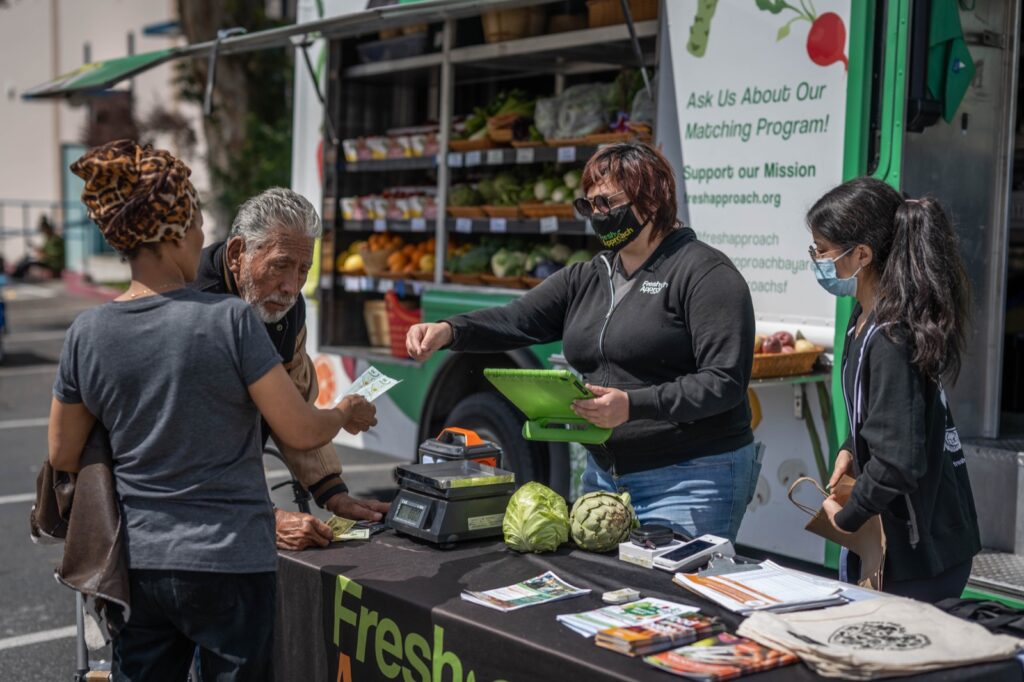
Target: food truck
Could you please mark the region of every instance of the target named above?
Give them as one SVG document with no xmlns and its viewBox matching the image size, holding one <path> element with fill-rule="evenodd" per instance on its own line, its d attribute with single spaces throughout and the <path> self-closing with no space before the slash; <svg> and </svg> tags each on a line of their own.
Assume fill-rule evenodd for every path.
<svg viewBox="0 0 1024 682">
<path fill-rule="evenodd" d="M 450 425 L 468 428 L 500 446 L 518 481 L 537 480 L 570 494 L 580 467 L 580 447 L 523 440 L 522 416 L 484 380 L 484 368 L 544 368 L 562 366 L 559 344 L 483 354 L 439 353 L 423 364 L 404 355 L 404 334 L 409 325 L 512 301 L 562 266 L 591 257 L 599 249 L 591 228 L 571 210 L 582 166 L 603 143 L 647 139 L 661 149 L 676 170 L 682 222 L 731 257 L 750 285 L 760 334 L 788 333 L 824 350 L 800 358 L 757 356 L 751 391 L 756 439 L 765 445 L 761 476 L 738 540 L 744 545 L 820 564 L 836 565 L 836 549 L 803 529 L 807 517 L 786 499 L 790 483 L 804 475 L 827 480 L 832 457 L 848 426 L 834 371 L 852 302 L 832 298 L 813 282 L 804 215 L 816 198 L 845 179 L 871 174 L 912 195 L 933 194 L 953 213 L 974 291 L 971 349 L 952 394 L 973 482 L 986 550 L 976 561 L 972 587 L 1004 597 L 1024 597 L 1024 509 L 1018 501 L 1024 480 L 1024 204 L 1016 154 L 1020 3 L 1016 0 L 929 1 L 925 0 L 630 0 L 563 1 L 523 0 L 433 0 L 388 5 L 330 0 L 301 4 L 297 25 L 107 62 L 42 86 L 26 96 L 57 96 L 104 88 L 158 62 L 264 49 L 296 49 L 292 187 L 321 207 L 325 231 L 306 290 L 310 349 L 316 361 L 322 404 L 329 404 L 369 365 L 402 382 L 376 402 L 381 427 L 359 436 L 340 434 L 337 443 L 410 462 L 418 444 Z"/>
</svg>

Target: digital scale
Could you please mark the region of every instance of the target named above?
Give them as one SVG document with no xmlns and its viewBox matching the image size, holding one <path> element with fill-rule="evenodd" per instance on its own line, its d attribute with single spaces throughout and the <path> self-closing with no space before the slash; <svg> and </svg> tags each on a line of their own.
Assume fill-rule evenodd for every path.
<svg viewBox="0 0 1024 682">
<path fill-rule="evenodd" d="M 483 374 L 498 390 L 524 413 L 527 419 L 523 426 L 522 434 L 525 439 L 538 441 L 573 442 L 588 444 L 603 444 L 610 436 L 613 430 L 595 426 L 572 411 L 572 403 L 579 399 L 589 399 L 595 397 L 573 373 L 567 370 L 545 370 L 486 368 Z"/>
<path fill-rule="evenodd" d="M 386 517 L 386 524 L 397 532 L 437 544 L 443 547 L 451 547 L 457 542 L 502 536 L 502 524 L 506 508 L 515 487 L 515 473 L 467 459 L 434 463 L 402 465 L 396 469 L 396 476 L 400 489 Z"/>
</svg>

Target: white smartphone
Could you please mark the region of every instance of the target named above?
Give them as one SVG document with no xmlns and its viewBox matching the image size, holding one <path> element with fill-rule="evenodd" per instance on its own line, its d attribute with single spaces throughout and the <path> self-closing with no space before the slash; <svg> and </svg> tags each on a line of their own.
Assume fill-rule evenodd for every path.
<svg viewBox="0 0 1024 682">
<path fill-rule="evenodd" d="M 732 543 L 727 539 L 712 535 L 702 535 L 669 552 L 654 558 L 654 566 L 663 570 L 674 572 L 685 571 L 703 565 L 715 554 L 732 557 L 735 553 Z"/>
</svg>

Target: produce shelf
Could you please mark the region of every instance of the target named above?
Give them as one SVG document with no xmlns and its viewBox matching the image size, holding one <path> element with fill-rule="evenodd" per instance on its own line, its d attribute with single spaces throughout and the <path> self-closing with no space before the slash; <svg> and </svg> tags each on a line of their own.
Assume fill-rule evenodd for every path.
<svg viewBox="0 0 1024 682">
<path fill-rule="evenodd" d="M 547 72 L 583 73 L 613 65 L 635 65 L 636 57 L 631 44 L 628 28 L 624 23 L 617 25 L 535 36 L 497 43 L 488 43 L 451 49 L 450 55 L 451 64 L 477 68 L 502 68 L 500 62 L 513 58 L 517 59 L 517 65 L 524 70 Z M 441 66 L 444 61 L 444 52 L 432 52 L 417 56 L 355 65 L 342 70 L 344 78 L 393 78 Z M 658 20 L 636 22 L 635 27 L 638 39 L 651 39 L 657 36 Z"/>
<path fill-rule="evenodd" d="M 450 291 L 479 294 L 501 294 L 515 296 L 520 296 L 526 291 L 522 289 L 514 289 L 495 286 L 454 284 L 449 282 L 439 283 L 425 281 L 378 278 L 366 276 L 349 276 L 338 274 L 335 280 L 335 286 L 336 290 L 348 293 L 385 293 L 394 289 L 400 295 L 420 295 L 427 290 L 435 290 Z"/>
<path fill-rule="evenodd" d="M 397 220 L 381 219 L 343 220 L 342 227 L 344 231 L 357 232 L 385 232 L 433 235 L 435 230 L 436 218 L 417 218 L 408 220 Z"/>
<path fill-rule="evenodd" d="M 345 168 L 346 172 L 389 172 L 408 170 L 419 170 L 436 168 L 438 164 L 436 156 L 432 156 L 370 160 L 354 162 L 345 162 Z"/>
<path fill-rule="evenodd" d="M 592 235 L 588 221 L 551 218 L 535 219 L 465 218 L 446 218 L 446 225 L 449 232 L 465 234 L 506 234 L 529 235 L 550 234 L 573 235 Z M 411 220 L 346 220 L 341 224 L 345 232 L 383 232 L 433 235 L 436 220 L 419 218 Z"/>
<path fill-rule="evenodd" d="M 466 218 L 447 218 L 448 231 L 463 234 L 516 234 L 521 235 L 540 234 L 585 235 L 593 234 L 588 221 L 551 218 L 535 219 Z"/>
<path fill-rule="evenodd" d="M 547 146 L 516 148 L 499 148 L 467 152 L 458 152 L 450 151 L 447 155 L 447 163 L 450 168 L 463 168 L 550 163 L 583 163 L 599 149 L 597 145 L 568 145 L 555 147 Z"/>
</svg>

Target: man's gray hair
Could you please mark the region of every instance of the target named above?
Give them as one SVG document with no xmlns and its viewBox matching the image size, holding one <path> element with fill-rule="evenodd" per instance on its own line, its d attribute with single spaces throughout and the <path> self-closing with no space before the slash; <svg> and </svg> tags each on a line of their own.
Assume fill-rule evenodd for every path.
<svg viewBox="0 0 1024 682">
<path fill-rule="evenodd" d="M 230 236 L 241 236 L 247 249 L 260 249 L 272 231 L 280 228 L 301 233 L 311 238 L 319 238 L 322 233 L 321 220 L 315 208 L 307 199 L 290 189 L 279 187 L 275 187 L 266 190 L 244 202 L 240 207 L 233 221 Z"/>
</svg>

